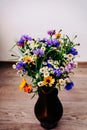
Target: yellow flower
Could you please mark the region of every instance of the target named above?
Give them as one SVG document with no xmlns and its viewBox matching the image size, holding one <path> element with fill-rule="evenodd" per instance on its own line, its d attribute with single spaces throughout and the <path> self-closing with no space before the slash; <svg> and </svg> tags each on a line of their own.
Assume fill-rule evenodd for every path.
<svg viewBox="0 0 87 130">
<path fill-rule="evenodd" d="M 44 82 L 43 80 L 44 85 L 47 85 L 52 86 L 53 83 L 54 85 L 55 79 L 52 78 L 52 76 L 47 76 L 49 77 L 44 77 Z"/>
<path fill-rule="evenodd" d="M 26 79 L 24 78 L 23 78 L 21 83 L 20 84 L 19 89 L 21 90 L 25 87 L 26 83 Z"/>
<path fill-rule="evenodd" d="M 29 56 L 25 55 L 24 57 L 24 61 L 28 63 L 32 62 L 32 58 Z"/>
</svg>

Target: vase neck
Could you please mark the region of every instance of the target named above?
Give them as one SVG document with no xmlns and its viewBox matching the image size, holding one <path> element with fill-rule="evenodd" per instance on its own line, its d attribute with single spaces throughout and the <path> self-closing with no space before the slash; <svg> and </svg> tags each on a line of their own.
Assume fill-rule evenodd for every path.
<svg viewBox="0 0 87 130">
<path fill-rule="evenodd" d="M 38 92 L 39 96 L 41 95 L 46 96 L 57 96 L 58 92 L 58 89 L 54 88 L 50 88 L 44 87 L 43 89 Z"/>
</svg>

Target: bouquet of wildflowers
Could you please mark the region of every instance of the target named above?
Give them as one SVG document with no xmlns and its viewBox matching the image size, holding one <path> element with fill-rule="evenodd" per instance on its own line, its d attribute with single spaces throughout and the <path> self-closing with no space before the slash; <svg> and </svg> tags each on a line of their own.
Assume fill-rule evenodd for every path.
<svg viewBox="0 0 87 130">
<path fill-rule="evenodd" d="M 61 30 L 57 32 L 55 30 L 51 30 L 47 32 L 49 36 L 48 38 L 39 39 L 37 40 L 27 35 L 23 35 L 20 39 L 20 40 L 16 42 L 16 45 L 19 49 L 21 56 L 19 56 L 19 58 L 16 64 L 13 65 L 13 69 L 14 67 L 17 71 L 22 77 L 22 81 L 19 87 L 19 88 L 24 90 L 26 92 L 37 92 L 45 87 L 46 88 L 52 89 L 53 88 L 58 88 L 58 90 L 64 89 L 69 90 L 74 86 L 74 84 L 71 80 L 69 75 L 76 66 L 76 62 L 74 60 L 78 54 L 78 52 L 75 48 L 75 46 L 80 45 L 75 43 L 74 44 L 74 39 L 77 37 L 75 36 L 72 41 L 67 35 L 62 35 L 62 30 Z M 26 75 L 30 76 L 32 79 L 32 81 L 33 85 L 27 83 L 26 79 Z"/>
</svg>

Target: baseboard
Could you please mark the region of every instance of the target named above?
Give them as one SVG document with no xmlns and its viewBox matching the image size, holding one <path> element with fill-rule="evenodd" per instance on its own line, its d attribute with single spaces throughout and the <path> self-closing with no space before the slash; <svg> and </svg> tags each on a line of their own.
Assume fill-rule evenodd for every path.
<svg viewBox="0 0 87 130">
<path fill-rule="evenodd" d="M 78 62 L 78 67 L 81 68 L 87 68 L 87 61 L 83 62 Z"/>
<path fill-rule="evenodd" d="M 3 67 L 1 68 L 5 67 L 8 68 L 6 67 L 11 67 L 12 65 L 16 63 L 16 61 L 0 61 L 0 67 Z"/>
</svg>

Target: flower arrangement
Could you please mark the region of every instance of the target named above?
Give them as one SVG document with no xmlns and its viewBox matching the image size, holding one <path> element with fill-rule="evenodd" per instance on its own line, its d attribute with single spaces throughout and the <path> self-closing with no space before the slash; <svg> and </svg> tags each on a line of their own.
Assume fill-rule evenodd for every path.
<svg viewBox="0 0 87 130">
<path fill-rule="evenodd" d="M 74 37 L 73 40 L 70 40 L 69 36 L 65 35 L 62 34 L 62 30 L 59 30 L 57 33 L 55 30 L 51 30 L 47 32 L 49 36 L 48 38 L 39 39 L 37 40 L 27 35 L 23 35 L 20 39 L 21 40 L 17 41 L 15 45 L 19 48 L 21 55 L 22 56 L 18 56 L 18 60 L 16 64 L 13 64 L 13 68 L 16 69 L 18 74 L 22 76 L 22 81 L 19 87 L 19 88 L 24 90 L 26 92 L 31 93 L 29 92 L 34 92 L 35 94 L 40 90 L 45 87 L 50 89 L 52 88 L 56 88 L 59 90 L 63 89 L 70 90 L 74 85 L 75 84 L 71 81 L 70 74 L 75 67 L 76 67 L 76 63 L 74 60 L 78 54 L 78 52 L 75 48 L 75 46 L 79 45 L 74 42 L 74 40 L 77 36 Z M 33 86 L 32 84 L 28 84 L 25 77 L 26 77 L 26 75 L 30 76 L 32 79 Z M 15 56 L 17 55 L 12 55 Z"/>
</svg>

